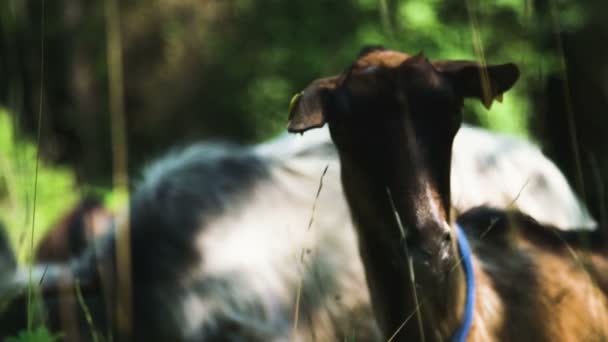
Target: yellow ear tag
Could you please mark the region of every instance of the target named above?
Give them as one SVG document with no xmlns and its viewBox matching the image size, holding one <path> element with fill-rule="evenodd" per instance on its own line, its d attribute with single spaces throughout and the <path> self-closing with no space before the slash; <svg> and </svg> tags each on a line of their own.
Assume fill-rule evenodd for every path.
<svg viewBox="0 0 608 342">
<path fill-rule="evenodd" d="M 302 92 L 297 92 L 292 98 L 289 105 L 289 114 L 291 115 L 294 108 L 300 99 L 302 95 Z"/>
</svg>

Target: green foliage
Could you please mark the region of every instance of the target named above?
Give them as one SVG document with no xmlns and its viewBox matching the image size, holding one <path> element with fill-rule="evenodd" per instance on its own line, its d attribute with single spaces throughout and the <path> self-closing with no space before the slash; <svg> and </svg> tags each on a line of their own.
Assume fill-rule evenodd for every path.
<svg viewBox="0 0 608 342">
<path fill-rule="evenodd" d="M 24 331 L 20 332 L 17 336 L 13 337 L 6 338 L 3 342 L 54 342 L 60 340 L 60 336 L 51 334 L 46 328 L 41 326 L 41 327 L 36 328 L 31 331 Z"/>
<path fill-rule="evenodd" d="M 528 0 L 517 0 L 448 2 L 435 0 L 360 0 L 352 2 L 341 2 L 338 7 L 323 1 L 315 4 L 299 2 L 268 2 L 263 5 L 243 7 L 237 16 L 235 34 L 222 43 L 222 50 L 231 53 L 225 61 L 231 70 L 227 75 L 234 75 L 234 82 L 225 81 L 233 86 L 243 81 L 247 84 L 245 94 L 232 93 L 235 103 L 243 105 L 238 110 L 246 119 L 246 125 L 252 131 L 247 139 L 261 140 L 280 132 L 284 129 L 286 101 L 310 80 L 321 75 L 336 74 L 350 61 L 361 46 L 368 44 L 378 44 L 412 53 L 423 51 L 431 59 L 461 59 L 480 60 L 489 63 L 515 62 L 522 68 L 522 77 L 515 89 L 506 94 L 504 104 L 495 104 L 490 111 L 477 104 L 467 104 L 468 118 L 491 129 L 526 137 L 532 109 L 530 91 L 544 74 L 559 68 L 559 51 L 539 45 L 538 38 L 555 31 L 554 18 L 542 12 Z M 557 19 L 564 28 L 573 29 L 581 25 L 585 14 L 579 5 L 565 2 L 556 9 Z M 240 54 L 231 55 L 244 44 Z"/>
<path fill-rule="evenodd" d="M 33 240 L 37 241 L 57 218 L 63 212 L 76 201 L 75 182 L 73 173 L 68 168 L 51 167 L 42 162 L 37 163 L 37 149 L 34 143 L 25 141 L 15 133 L 13 122 L 5 110 L 0 109 L 0 218 L 7 227 L 19 260 L 24 261 L 29 253 L 32 228 L 34 232 Z"/>
</svg>

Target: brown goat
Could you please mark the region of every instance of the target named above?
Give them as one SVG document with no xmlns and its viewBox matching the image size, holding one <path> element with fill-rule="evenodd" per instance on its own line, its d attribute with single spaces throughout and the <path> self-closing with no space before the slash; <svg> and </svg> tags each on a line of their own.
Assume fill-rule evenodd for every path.
<svg viewBox="0 0 608 342">
<path fill-rule="evenodd" d="M 38 262 L 63 262 L 79 256 L 87 247 L 93 239 L 105 233 L 112 228 L 113 215 L 109 210 L 105 208 L 101 199 L 93 195 L 88 195 L 83 198 L 71 209 L 61 217 L 48 231 L 39 243 L 36 250 L 35 259 Z"/>
<path fill-rule="evenodd" d="M 450 166 L 453 139 L 461 124 L 463 98 L 478 98 L 488 107 L 517 81 L 520 72 L 514 64 L 484 66 L 474 62 L 454 61 L 429 62 L 422 54 L 414 56 L 376 47 L 364 49 L 354 63 L 340 75 L 316 80 L 292 102 L 288 131 L 301 133 L 328 124 L 340 157 L 343 187 L 355 226 L 375 314 L 384 336 L 393 340 L 424 341 L 448 341 L 460 326 L 464 315 L 467 285 L 459 251 L 456 229 L 450 218 Z M 605 243 L 597 240 L 598 233 L 563 233 L 541 225 L 524 215 L 485 208 L 480 208 L 462 214 L 458 220 L 473 248 L 472 261 L 476 286 L 472 328 L 467 341 L 608 341 L 608 255 Z M 591 243 L 579 244 L 584 234 Z"/>
</svg>

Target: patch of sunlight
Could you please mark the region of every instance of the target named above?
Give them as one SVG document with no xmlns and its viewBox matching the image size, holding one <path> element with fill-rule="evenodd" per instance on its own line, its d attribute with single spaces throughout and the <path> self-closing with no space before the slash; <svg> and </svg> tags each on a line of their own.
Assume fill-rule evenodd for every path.
<svg viewBox="0 0 608 342">
<path fill-rule="evenodd" d="M 103 201 L 105 206 L 113 212 L 117 213 L 123 210 L 127 207 L 130 196 L 129 192 L 123 189 L 119 190 L 107 191 L 103 197 Z"/>
<path fill-rule="evenodd" d="M 16 135 L 11 117 L 7 111 L 0 107 L 0 219 L 5 225 L 19 261 L 25 261 L 30 252 L 31 232 L 34 226 L 34 242 L 38 241 L 52 224 L 59 218 L 62 213 L 75 204 L 77 198 L 75 177 L 72 171 L 66 168 L 50 166 L 40 161 L 38 168 L 38 177 L 34 202 L 37 150 L 35 144 Z M 35 220 L 32 223 L 34 207 L 36 211 Z"/>
<path fill-rule="evenodd" d="M 414 28 L 419 29 L 432 28 L 438 26 L 438 19 L 432 2 L 414 1 L 409 1 L 407 2 L 402 2 L 398 8 L 399 18 L 403 20 L 405 28 Z"/>
</svg>

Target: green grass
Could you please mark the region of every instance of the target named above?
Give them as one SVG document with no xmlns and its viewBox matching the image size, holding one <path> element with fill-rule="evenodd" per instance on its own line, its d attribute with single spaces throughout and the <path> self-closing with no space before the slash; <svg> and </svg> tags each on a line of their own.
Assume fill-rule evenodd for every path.
<svg viewBox="0 0 608 342">
<path fill-rule="evenodd" d="M 23 331 L 16 336 L 5 339 L 4 342 L 54 342 L 60 340 L 60 335 L 53 335 L 44 327 L 39 327 L 30 331 Z"/>
</svg>

